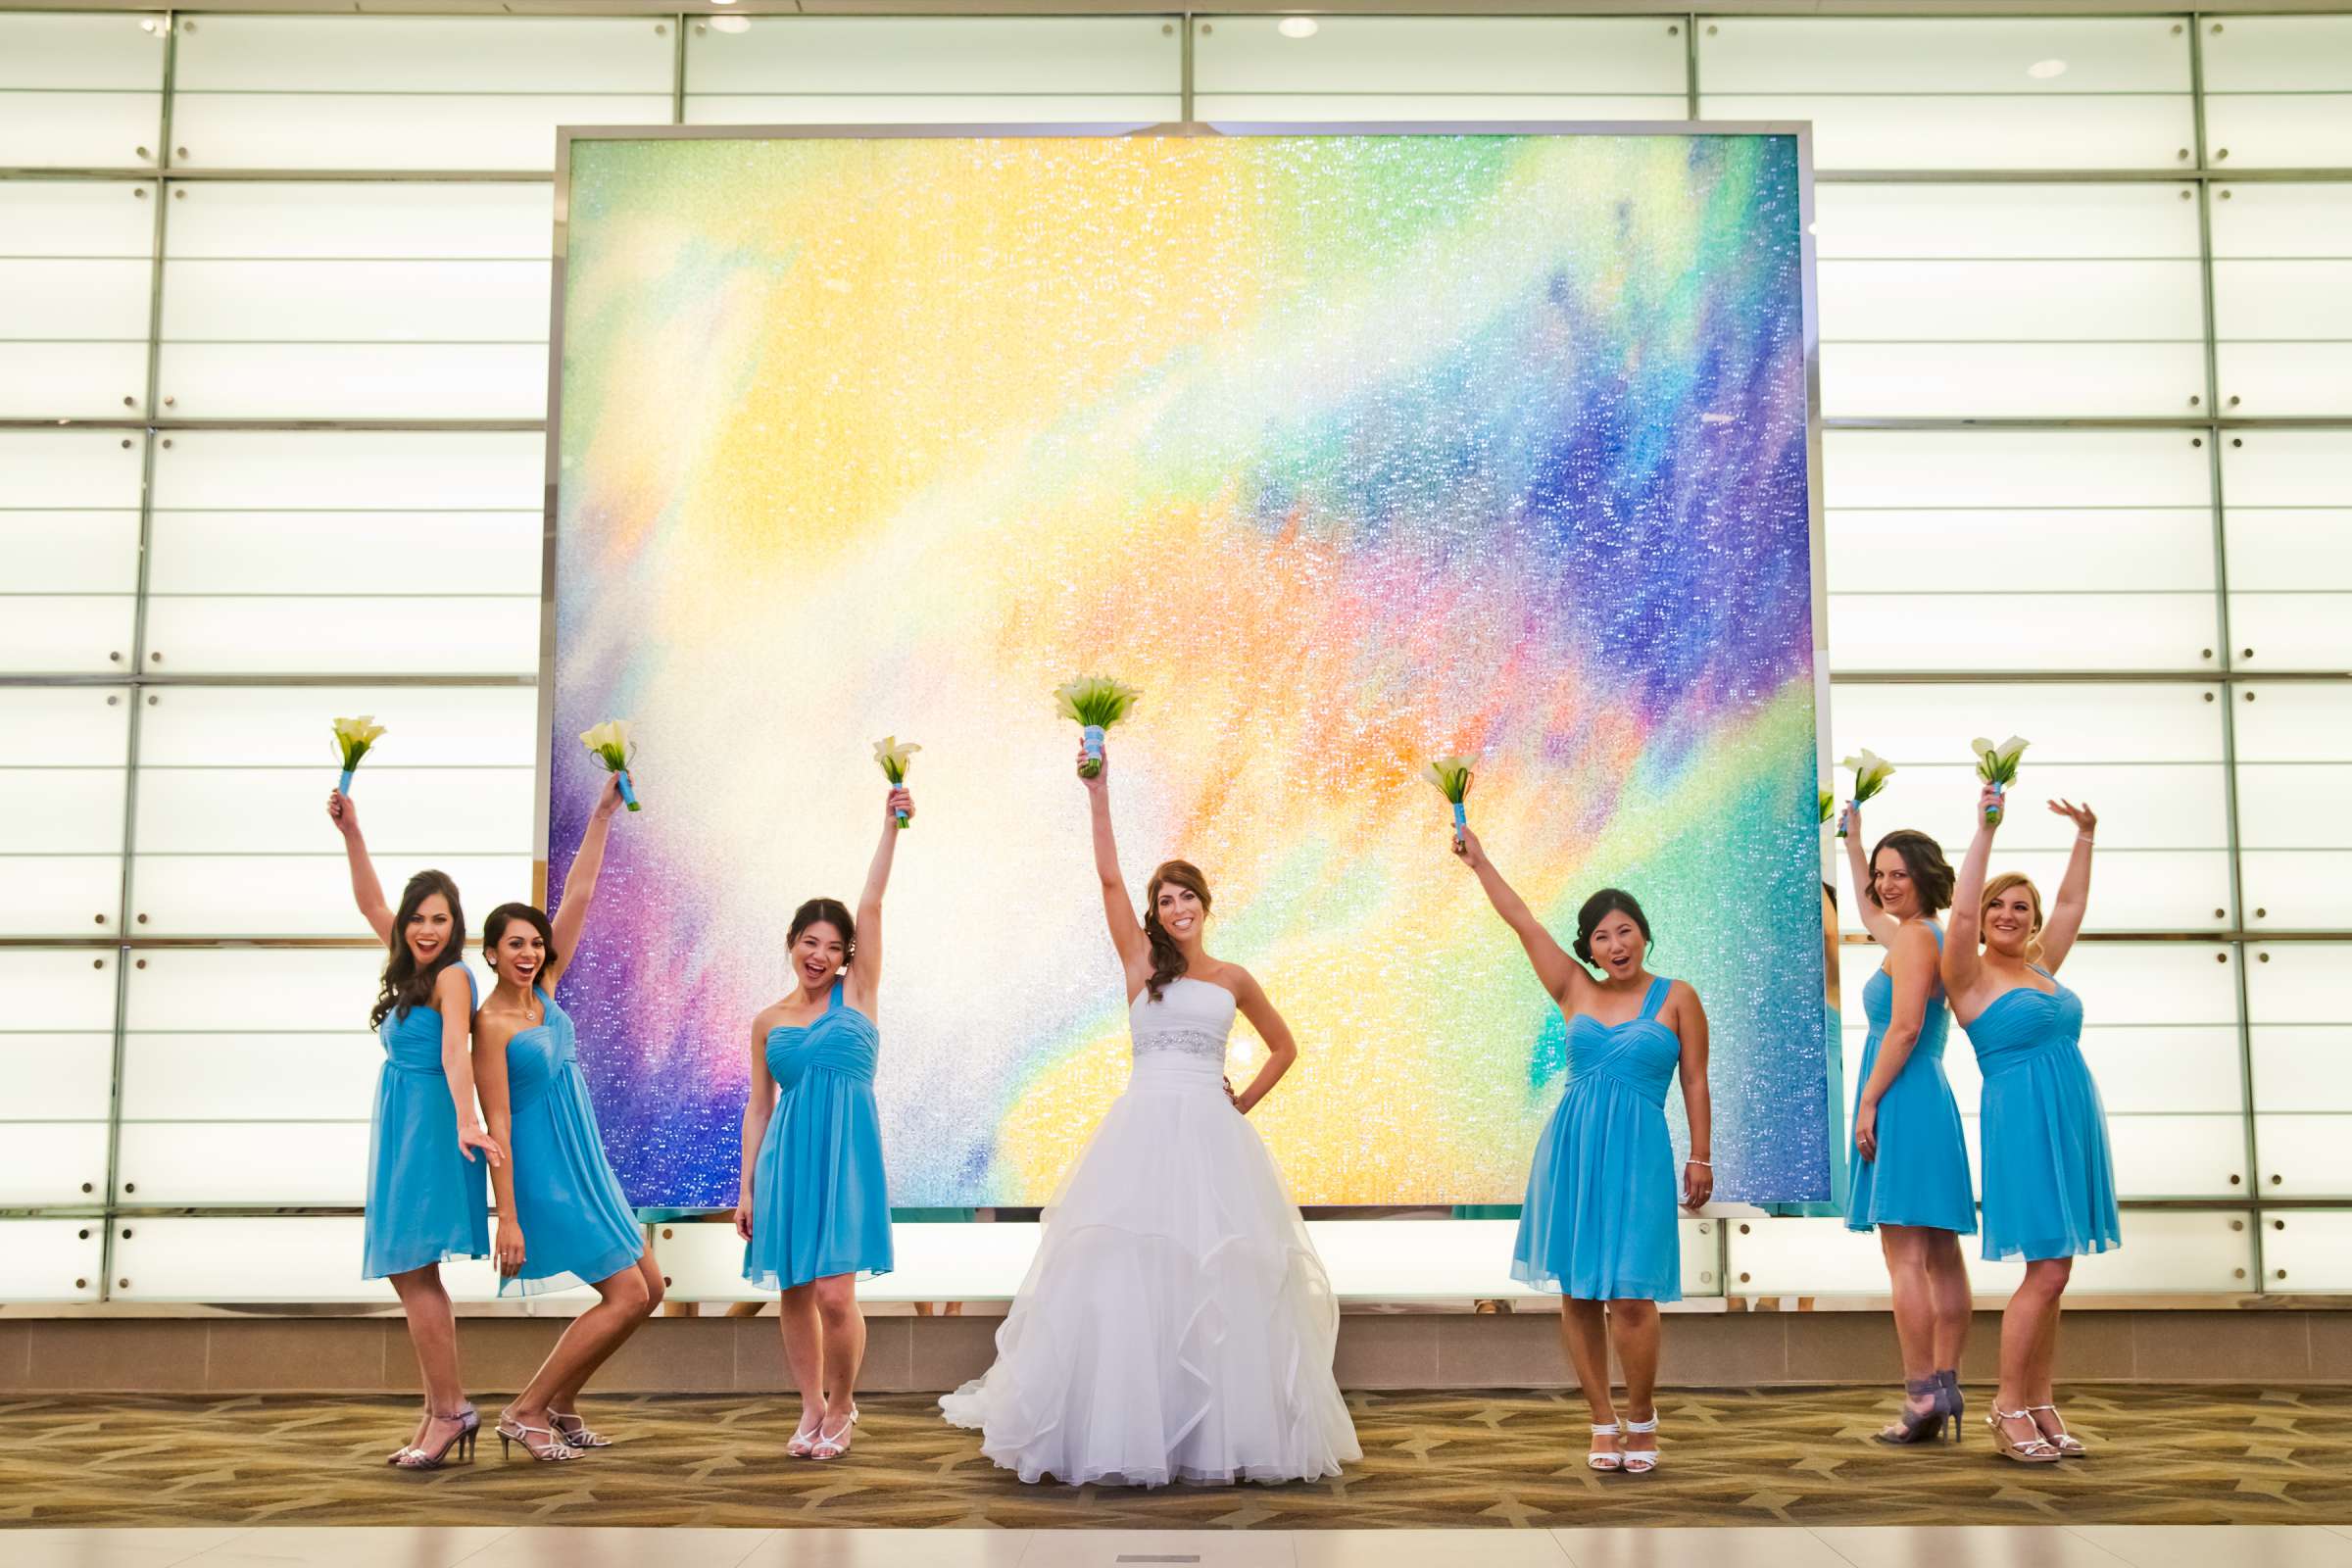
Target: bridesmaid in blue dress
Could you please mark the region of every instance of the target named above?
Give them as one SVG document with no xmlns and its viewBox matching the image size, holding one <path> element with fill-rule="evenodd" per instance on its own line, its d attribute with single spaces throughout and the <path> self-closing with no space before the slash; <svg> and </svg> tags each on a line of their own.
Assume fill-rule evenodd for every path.
<svg viewBox="0 0 2352 1568">
<path fill-rule="evenodd" d="M 887 794 L 880 837 L 856 916 L 833 899 L 810 899 L 796 910 L 787 936 L 796 988 L 753 1019 L 737 1232 L 746 1242 L 744 1275 L 753 1285 L 781 1292 L 780 1326 L 786 1363 L 804 1400 L 799 1425 L 785 1451 L 791 1456 L 830 1461 L 848 1452 L 858 1416 L 854 1394 L 867 1337 L 854 1293 L 857 1278 L 891 1271 L 894 1256 L 879 1120 L 872 1090 L 879 1049 L 877 1006 L 881 968 L 881 906 L 899 834 L 897 812 L 913 813 L 911 795 L 900 787 Z"/>
<path fill-rule="evenodd" d="M 2027 1275 L 2003 1312 L 1999 1385 L 1989 1424 L 1997 1450 L 2019 1462 L 2051 1463 L 2084 1453 L 2054 1406 L 2052 1376 L 2061 1307 L 2074 1257 L 2120 1247 L 2120 1221 L 2103 1104 L 2080 1046 L 2083 1007 L 2076 994 L 2054 979 L 2083 924 L 2097 818 L 2088 807 L 2053 800 L 2049 809 L 2075 823 L 2078 835 L 2046 924 L 2037 888 L 2019 872 L 1985 878 L 1995 827 L 1984 815 L 2000 799 L 1988 785 L 1980 797 L 1978 829 L 1962 867 L 1941 972 L 1955 1011 L 1976 1052 L 1984 1083 L 1980 1122 L 1984 1258 L 2024 1257 Z"/>
<path fill-rule="evenodd" d="M 482 1158 L 495 1167 L 502 1154 L 477 1114 L 470 1028 L 475 987 L 462 960 L 465 924 L 458 889 L 441 871 L 421 870 L 409 880 L 396 910 L 388 906 L 363 837 L 355 805 L 338 791 L 327 800 L 328 816 L 344 839 L 352 892 L 364 919 L 388 949 L 378 997 L 369 1016 L 385 1051 L 371 1121 L 364 1226 L 364 1278 L 388 1278 L 403 1305 L 424 1391 L 424 1411 L 411 1439 L 386 1461 L 402 1468 L 436 1469 L 452 1455 L 470 1458 L 479 1421 L 460 1377 L 454 1311 L 438 1271 L 443 1260 L 487 1256 L 489 1249 Z"/>
<path fill-rule="evenodd" d="M 491 1174 L 500 1212 L 495 1249 L 505 1291 L 534 1294 L 591 1285 L 600 1300 L 572 1319 L 538 1370 L 503 1412 L 497 1426 L 504 1452 L 518 1442 L 535 1460 L 562 1461 L 610 1444 L 576 1413 L 583 1384 L 650 1316 L 663 1298 L 662 1277 L 606 1155 L 586 1083 L 577 1062 L 575 1028 L 553 997 L 568 956 L 576 952 L 595 895 L 614 811 L 620 804 L 617 775 L 608 775 L 557 900 L 555 919 L 528 904 L 503 904 L 484 922 L 485 956 L 498 982 L 474 1019 L 482 1098 L 493 1132 L 510 1153 L 506 1167 Z"/>
<path fill-rule="evenodd" d="M 1898 1420 L 1875 1436 L 1882 1444 L 1911 1444 L 1958 1434 L 1963 1407 L 1957 1370 L 1972 1317 L 1972 1296 L 1958 1238 L 1976 1232 L 1977 1213 L 1961 1115 L 1941 1063 L 1951 1019 L 1938 973 L 1944 933 L 1934 918 L 1951 904 L 1955 876 L 1934 838 L 1914 830 L 1898 830 L 1882 838 L 1865 862 L 1859 808 L 1845 809 L 1846 850 L 1864 926 L 1888 955 L 1862 990 L 1869 1030 L 1857 1089 L 1846 1227 L 1861 1233 L 1877 1228 L 1889 1276 L 1894 1323 L 1905 1373 L 1905 1406 Z"/>
<path fill-rule="evenodd" d="M 1678 1185 L 1663 1102 L 1678 1073 L 1692 1143 L 1679 1185 L 1680 1202 L 1696 1209 L 1712 1195 L 1707 1019 L 1691 986 L 1650 974 L 1643 965 L 1651 930 L 1637 901 L 1622 891 L 1604 888 L 1581 907 L 1573 960 L 1486 857 L 1475 833 L 1456 828 L 1455 851 L 1477 875 L 1493 906 L 1520 939 L 1540 982 L 1567 1017 L 1568 1084 L 1536 1147 L 1512 1265 L 1514 1279 L 1565 1296 L 1561 1337 L 1592 1411 L 1591 1469 L 1644 1475 L 1658 1466 L 1654 1391 L 1660 1340 L 1659 1302 L 1680 1300 Z M 1610 1353 L 1613 1347 L 1626 1381 L 1625 1419 L 1621 1426 L 1611 1394 Z"/>
</svg>

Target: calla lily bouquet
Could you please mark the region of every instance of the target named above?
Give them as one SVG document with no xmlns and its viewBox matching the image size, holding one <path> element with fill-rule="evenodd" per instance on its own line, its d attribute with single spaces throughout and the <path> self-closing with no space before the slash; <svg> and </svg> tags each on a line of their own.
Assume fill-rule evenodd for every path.
<svg viewBox="0 0 2352 1568">
<path fill-rule="evenodd" d="M 892 735 L 873 743 L 874 756 L 889 784 L 895 789 L 904 784 L 907 762 L 911 754 L 922 749 L 918 743 L 901 743 Z M 909 815 L 902 809 L 896 813 L 897 824 L 902 830 L 909 825 Z"/>
<path fill-rule="evenodd" d="M 355 718 L 336 718 L 332 720 L 333 736 L 342 770 L 338 790 L 347 797 L 351 792 L 357 767 L 376 740 L 386 733 L 385 726 L 373 724 L 371 715 L 361 715 Z"/>
<path fill-rule="evenodd" d="M 1833 814 L 1835 804 L 1835 797 L 1832 791 L 1820 790 L 1818 794 L 1818 822 L 1825 824 L 1829 822 Z"/>
<path fill-rule="evenodd" d="M 1140 691 L 1108 677 L 1079 677 L 1057 688 L 1054 695 L 1059 713 L 1083 725 L 1085 757 L 1078 769 L 1082 777 L 1098 777 L 1102 769 L 1103 731 L 1126 715 L 1141 697 Z"/>
<path fill-rule="evenodd" d="M 582 733 L 579 737 L 599 765 L 617 776 L 619 793 L 628 810 L 641 810 L 628 770 L 636 749 L 629 737 L 629 720 L 613 719 L 601 723 Z"/>
<path fill-rule="evenodd" d="M 1974 739 L 1970 747 L 1978 758 L 1977 772 L 1980 778 L 1993 785 L 1997 795 L 2004 794 L 2007 787 L 2016 780 L 2020 759 L 2030 743 L 2014 735 L 1997 746 L 1982 736 Z M 1984 808 L 1988 825 L 1997 826 L 2003 819 L 2006 809 L 1997 798 L 1994 803 Z"/>
<path fill-rule="evenodd" d="M 1895 765 L 1864 747 L 1856 756 L 1843 759 L 1840 765 L 1853 771 L 1856 783 L 1849 803 L 1857 807 L 1883 791 L 1886 780 L 1896 771 Z M 1841 823 L 1838 836 L 1841 838 L 1848 836 L 1845 828 Z"/>
<path fill-rule="evenodd" d="M 1446 756 L 1436 759 L 1425 767 L 1421 776 L 1439 790 L 1451 805 L 1457 846 L 1466 827 L 1465 797 L 1471 782 L 1475 758 L 1459 756 Z"/>
</svg>

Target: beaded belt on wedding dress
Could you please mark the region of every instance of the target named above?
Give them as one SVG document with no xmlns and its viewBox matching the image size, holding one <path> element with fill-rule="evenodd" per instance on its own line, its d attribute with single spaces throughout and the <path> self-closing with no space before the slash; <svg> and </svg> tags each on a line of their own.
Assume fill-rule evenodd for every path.
<svg viewBox="0 0 2352 1568">
<path fill-rule="evenodd" d="M 1133 1053 L 1139 1058 L 1149 1054 L 1172 1053 L 1200 1057 L 1222 1063 L 1227 1055 L 1226 1038 L 1213 1030 L 1176 1028 L 1136 1034 L 1133 1041 Z"/>
</svg>

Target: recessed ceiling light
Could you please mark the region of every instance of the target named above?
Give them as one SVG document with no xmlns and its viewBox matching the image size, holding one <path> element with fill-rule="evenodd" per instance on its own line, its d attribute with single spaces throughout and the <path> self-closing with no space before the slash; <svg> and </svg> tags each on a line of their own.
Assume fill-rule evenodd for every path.
<svg viewBox="0 0 2352 1568">
<path fill-rule="evenodd" d="M 747 32 L 752 24 L 748 17 L 730 15 L 713 18 L 710 25 L 721 32 L 733 34 Z"/>
<path fill-rule="evenodd" d="M 1283 36 L 1295 39 L 1303 39 L 1313 36 L 1319 29 L 1319 23 L 1308 17 L 1294 16 L 1285 19 L 1279 24 L 1278 30 Z"/>
<path fill-rule="evenodd" d="M 2058 59 L 2047 59 L 2035 63 L 2027 68 L 2027 75 L 2036 79 L 2047 79 L 2054 78 L 2062 74 L 2069 69 L 2066 61 Z"/>
<path fill-rule="evenodd" d="M 736 3 L 736 0 L 711 0 L 711 3 L 717 5 L 727 5 Z"/>
</svg>

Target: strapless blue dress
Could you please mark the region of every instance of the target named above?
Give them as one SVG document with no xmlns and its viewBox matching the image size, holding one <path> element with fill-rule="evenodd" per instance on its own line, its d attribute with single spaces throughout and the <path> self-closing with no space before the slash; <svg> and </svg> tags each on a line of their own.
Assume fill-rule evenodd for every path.
<svg viewBox="0 0 2352 1568">
<path fill-rule="evenodd" d="M 525 1258 L 518 1275 L 502 1279 L 499 1291 L 537 1295 L 602 1281 L 634 1264 L 644 1253 L 644 1237 L 605 1153 L 589 1092 L 576 1060 L 576 1032 L 571 1019 L 543 989 L 535 990 L 546 1011 L 543 1024 L 516 1032 L 507 1045 L 512 1180 L 517 1220 L 523 1232 Z"/>
<path fill-rule="evenodd" d="M 753 1168 L 753 1235 L 745 1250 L 744 1278 L 762 1289 L 782 1291 L 838 1274 L 868 1276 L 889 1272 L 894 1262 L 891 1220 L 878 1113 L 873 1091 L 879 1045 L 878 1028 L 866 1014 L 844 1004 L 842 983 L 834 982 L 826 1010 L 808 1026 L 771 1029 L 764 1045 L 765 1061 L 781 1093 Z"/>
<path fill-rule="evenodd" d="M 1916 1226 L 1975 1235 L 1977 1211 L 1960 1110 L 1942 1066 L 1952 1016 L 1939 979 L 1928 999 L 1918 1041 L 1879 1103 L 1877 1118 L 1878 1158 L 1866 1161 L 1848 1141 L 1850 1179 L 1845 1227 L 1865 1233 L 1882 1224 Z M 1856 1116 L 1891 1015 L 1892 980 L 1884 966 L 1874 971 L 1863 989 L 1863 1003 L 1869 1030 L 1854 1099 Z M 1940 952 L 1943 932 L 1931 924 Z"/>
<path fill-rule="evenodd" d="M 371 1123 L 364 1228 L 363 1278 L 382 1278 L 448 1260 L 489 1256 L 487 1164 L 478 1151 L 470 1161 L 459 1149 L 456 1112 L 442 1059 L 443 1015 L 427 1004 L 388 1015 L 378 1029 L 386 1058 L 380 1071 Z M 471 971 L 461 966 L 472 995 L 479 1001 Z"/>
<path fill-rule="evenodd" d="M 1638 1017 L 1610 1027 L 1578 1013 L 1567 1031 L 1569 1084 L 1537 1143 L 1514 1250 L 1511 1276 L 1524 1284 L 1582 1299 L 1681 1299 L 1677 1209 L 1681 1195 L 1663 1104 L 1681 1056 L 1680 1037 L 1657 1018 L 1672 983 L 1660 976 L 1653 981 Z"/>
<path fill-rule="evenodd" d="M 2056 988 L 2053 995 L 2023 985 L 1997 996 L 1967 1029 L 1984 1079 L 1980 1129 L 1984 1205 L 1984 1258 L 2043 1259 L 2106 1251 L 2121 1247 L 2120 1217 L 2103 1103 L 2079 1045 L 2083 1013 L 2079 996 L 2037 968 Z"/>
</svg>

